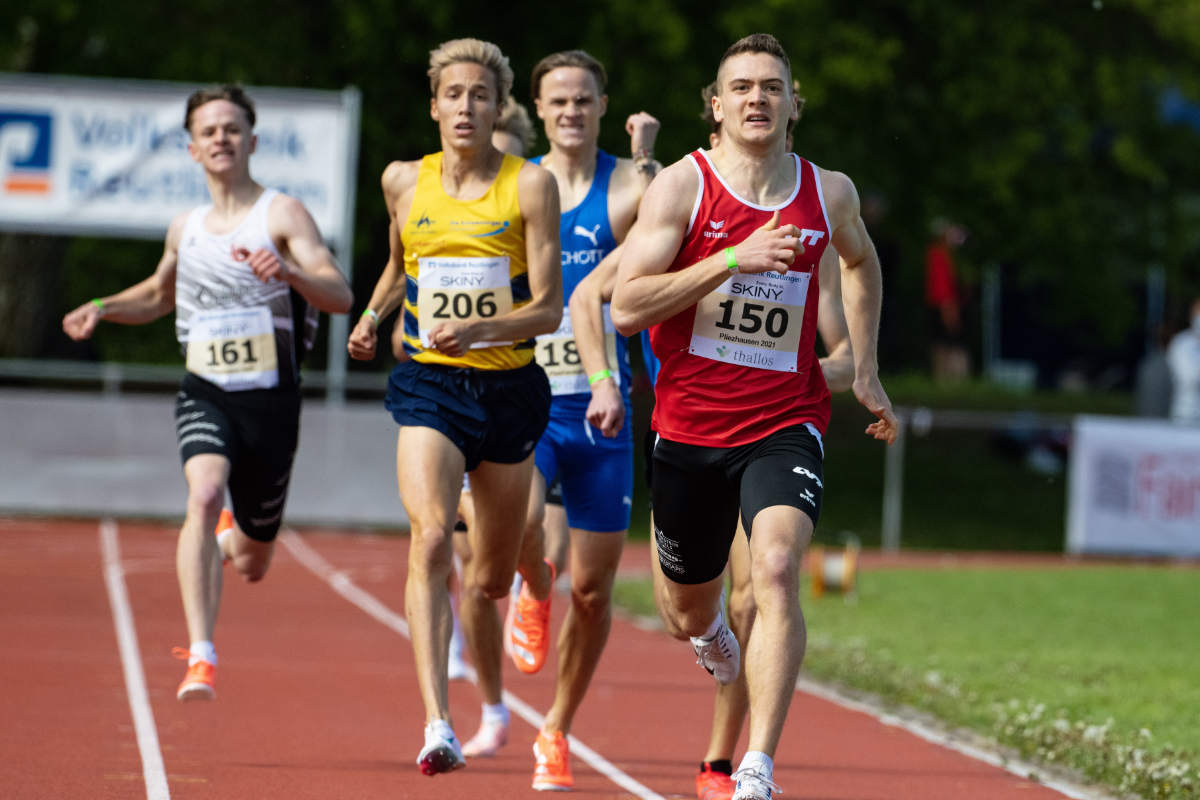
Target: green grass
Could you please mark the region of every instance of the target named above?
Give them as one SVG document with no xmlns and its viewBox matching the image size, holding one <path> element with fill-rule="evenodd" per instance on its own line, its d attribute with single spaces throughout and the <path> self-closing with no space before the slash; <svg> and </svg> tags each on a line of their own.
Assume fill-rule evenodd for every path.
<svg viewBox="0 0 1200 800">
<path fill-rule="evenodd" d="M 803 598 L 810 636 L 804 670 L 817 679 L 876 694 L 886 703 L 909 706 L 933 714 L 950 725 L 970 728 L 1043 763 L 1069 767 L 1096 781 L 1149 798 L 1196 798 L 1200 794 L 1200 573 L 1194 569 L 1107 566 L 1069 569 L 895 569 L 862 574 L 855 603 L 841 597 Z M 630 581 L 619 586 L 617 601 L 632 613 L 654 615 L 647 581 Z"/>
</svg>

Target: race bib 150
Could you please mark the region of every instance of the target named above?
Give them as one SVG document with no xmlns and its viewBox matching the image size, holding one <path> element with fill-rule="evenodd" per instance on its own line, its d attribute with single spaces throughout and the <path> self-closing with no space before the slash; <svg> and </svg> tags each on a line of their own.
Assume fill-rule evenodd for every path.
<svg viewBox="0 0 1200 800">
<path fill-rule="evenodd" d="M 757 274 L 735 274 L 698 303 L 689 350 L 692 354 L 722 362 L 775 371 L 796 372 L 798 351 L 803 325 L 804 312 L 811 273 L 790 271 L 782 275 L 772 272 Z"/>
</svg>

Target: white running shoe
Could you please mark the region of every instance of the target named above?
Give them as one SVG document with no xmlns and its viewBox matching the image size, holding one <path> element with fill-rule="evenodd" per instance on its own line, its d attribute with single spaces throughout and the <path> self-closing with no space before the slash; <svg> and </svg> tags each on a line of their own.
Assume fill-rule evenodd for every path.
<svg viewBox="0 0 1200 800">
<path fill-rule="evenodd" d="M 473 737 L 463 745 L 463 754 L 467 758 L 493 757 L 507 742 L 509 724 L 499 721 L 483 720 Z"/>
<path fill-rule="evenodd" d="M 723 611 L 719 613 L 719 628 L 711 638 L 691 637 L 691 642 L 699 664 L 715 678 L 719 684 L 726 685 L 736 680 L 740 670 L 740 648 L 736 638 L 727 624 L 726 624 Z"/>
<path fill-rule="evenodd" d="M 428 776 L 453 771 L 466 765 L 460 745 L 449 724 L 444 720 L 436 719 L 425 726 L 424 734 L 425 744 L 417 759 L 417 763 L 422 773 Z"/>
<path fill-rule="evenodd" d="M 752 767 L 744 767 L 736 771 L 732 776 L 736 782 L 736 787 L 731 800 L 772 800 L 773 793 L 783 794 L 779 786 L 772 781 L 770 776 Z"/>
</svg>

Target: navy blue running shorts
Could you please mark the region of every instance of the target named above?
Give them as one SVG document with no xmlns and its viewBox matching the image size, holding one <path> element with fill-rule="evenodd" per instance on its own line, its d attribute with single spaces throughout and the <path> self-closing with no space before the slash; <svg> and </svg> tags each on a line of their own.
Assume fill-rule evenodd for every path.
<svg viewBox="0 0 1200 800">
<path fill-rule="evenodd" d="M 512 370 L 483 370 L 408 361 L 397 365 L 390 375 L 385 403 L 398 425 L 430 427 L 446 435 L 465 456 L 467 473 L 484 461 L 506 464 L 521 462 L 530 455 L 547 425 L 551 398 L 549 383 L 542 368 L 534 362 Z"/>
</svg>

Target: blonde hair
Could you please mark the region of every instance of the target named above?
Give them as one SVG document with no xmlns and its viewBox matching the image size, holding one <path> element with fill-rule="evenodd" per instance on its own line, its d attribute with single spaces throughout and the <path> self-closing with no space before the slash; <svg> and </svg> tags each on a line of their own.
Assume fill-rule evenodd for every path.
<svg viewBox="0 0 1200 800">
<path fill-rule="evenodd" d="M 500 113 L 495 124 L 494 130 L 513 135 L 520 140 L 525 151 L 529 151 L 535 143 L 535 133 L 529 113 L 523 105 L 509 96 L 500 109 Z"/>
<path fill-rule="evenodd" d="M 432 94 L 436 96 L 440 80 L 441 73 L 445 68 L 457 63 L 473 63 L 481 65 L 493 73 L 498 91 L 497 103 L 498 107 L 507 99 L 513 86 L 514 74 L 508 59 L 495 44 L 477 39 L 464 38 L 444 42 L 430 52 L 429 68 L 427 73 L 430 79 Z"/>
</svg>

